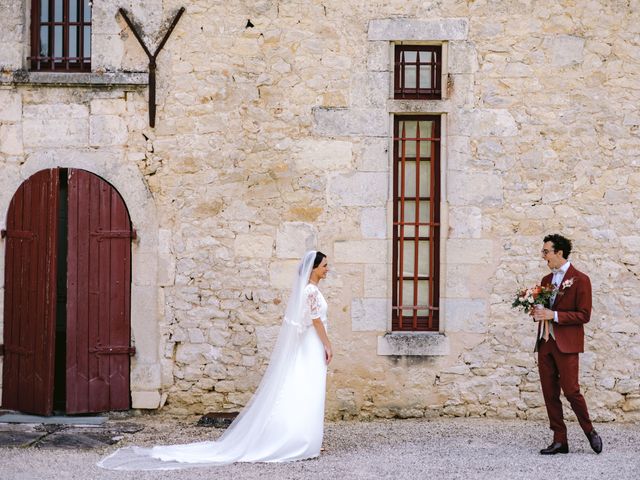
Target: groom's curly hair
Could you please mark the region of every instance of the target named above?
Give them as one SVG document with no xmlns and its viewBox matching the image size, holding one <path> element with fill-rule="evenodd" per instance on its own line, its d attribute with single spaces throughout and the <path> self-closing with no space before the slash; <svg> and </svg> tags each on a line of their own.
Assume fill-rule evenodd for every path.
<svg viewBox="0 0 640 480">
<path fill-rule="evenodd" d="M 556 252 L 560 250 L 563 252 L 563 258 L 567 259 L 571 253 L 572 247 L 572 242 L 567 238 L 561 235 L 557 234 L 551 234 L 544 237 L 544 242 L 552 242 L 554 247 L 554 251 Z"/>
</svg>

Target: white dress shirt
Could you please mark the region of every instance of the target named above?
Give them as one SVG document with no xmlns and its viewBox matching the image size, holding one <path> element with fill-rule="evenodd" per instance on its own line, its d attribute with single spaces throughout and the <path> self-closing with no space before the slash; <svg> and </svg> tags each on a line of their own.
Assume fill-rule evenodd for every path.
<svg viewBox="0 0 640 480">
<path fill-rule="evenodd" d="M 570 262 L 568 261 L 559 268 L 553 270 L 553 275 L 551 283 L 556 287 L 560 285 L 566 273 L 570 266 Z M 549 322 L 549 333 L 551 337 L 555 339 L 553 327 L 553 323 L 558 323 L 558 312 L 554 310 L 554 317 L 553 322 Z M 550 300 L 551 304 L 549 308 L 552 307 L 555 300 L 556 295 L 552 296 Z M 543 335 L 544 328 L 540 328 L 540 339 Z"/>
</svg>

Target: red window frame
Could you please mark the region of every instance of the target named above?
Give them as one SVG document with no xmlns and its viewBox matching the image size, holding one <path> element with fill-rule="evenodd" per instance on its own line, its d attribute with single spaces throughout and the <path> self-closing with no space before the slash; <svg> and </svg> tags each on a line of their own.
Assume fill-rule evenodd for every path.
<svg viewBox="0 0 640 480">
<path fill-rule="evenodd" d="M 29 58 L 31 70 L 40 71 L 78 72 L 91 70 L 91 0 L 32 0 L 31 9 L 31 54 Z"/>
<path fill-rule="evenodd" d="M 442 90 L 441 86 L 442 80 L 442 45 L 395 45 L 394 90 L 394 99 L 442 99 Z M 420 87 L 422 70 L 427 67 L 430 67 L 430 78 L 429 87 Z M 408 67 L 415 68 L 415 85 L 411 86 L 406 86 L 406 80 L 407 76 L 406 71 Z M 407 53 L 415 53 L 415 60 L 407 59 Z"/>
<path fill-rule="evenodd" d="M 393 236 L 392 331 L 439 331 L 439 324 L 440 194 L 441 187 L 440 168 L 441 117 L 436 115 L 403 115 L 394 117 L 393 208 Z M 420 192 L 420 162 L 429 162 L 429 192 Z M 405 246 L 408 241 L 414 244 L 413 259 L 413 270 L 409 272 L 403 271 Z M 428 275 L 419 274 L 419 260 L 424 257 L 424 253 L 420 253 L 420 243 L 427 244 L 429 264 Z M 407 304 L 403 298 L 405 282 L 410 282 L 413 294 L 411 304 Z M 415 186 L 406 185 L 408 167 L 409 163 L 414 163 Z M 406 122 L 416 122 L 415 137 L 407 137 Z M 427 221 L 421 221 L 420 208 L 428 202 L 429 208 Z M 421 298 L 419 292 L 420 283 L 427 283 L 428 298 Z M 415 142 L 415 156 L 411 157 L 407 156 L 407 142 Z M 409 221 L 405 217 L 407 204 L 413 204 L 413 220 Z M 420 131 L 420 122 L 431 122 L 430 131 Z M 421 157 L 421 150 L 430 152 L 429 156 Z M 430 148 L 424 148 L 426 143 L 430 143 Z M 415 195 L 406 194 L 410 189 Z"/>
</svg>

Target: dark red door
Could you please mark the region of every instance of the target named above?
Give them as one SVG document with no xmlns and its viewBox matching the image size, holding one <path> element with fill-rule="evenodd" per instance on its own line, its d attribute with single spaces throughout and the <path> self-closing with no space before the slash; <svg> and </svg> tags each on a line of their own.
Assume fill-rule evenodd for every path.
<svg viewBox="0 0 640 480">
<path fill-rule="evenodd" d="M 48 415 L 52 413 L 53 403 L 56 300 L 57 221 L 59 198 L 59 179 L 57 169 L 40 171 L 28 179 L 19 187 L 10 204 L 7 217 L 5 267 L 3 394 L 2 403 L 4 408 L 14 409 L 29 413 Z"/>
<path fill-rule="evenodd" d="M 97 176 L 82 170 L 68 169 L 68 248 L 67 301 L 67 366 L 66 377 L 67 393 L 66 412 L 71 413 L 93 412 L 128 409 L 130 405 L 129 378 L 130 352 L 130 316 L 131 244 L 132 230 L 129 216 L 123 200 L 117 191 L 108 183 Z"/>
</svg>

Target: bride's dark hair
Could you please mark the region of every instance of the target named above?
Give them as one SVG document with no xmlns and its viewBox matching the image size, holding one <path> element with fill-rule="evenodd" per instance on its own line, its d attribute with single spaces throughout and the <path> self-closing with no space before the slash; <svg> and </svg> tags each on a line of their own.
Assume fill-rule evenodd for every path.
<svg viewBox="0 0 640 480">
<path fill-rule="evenodd" d="M 325 254 L 319 251 L 317 251 L 316 254 L 313 264 L 313 269 L 317 268 L 326 256 Z"/>
</svg>

